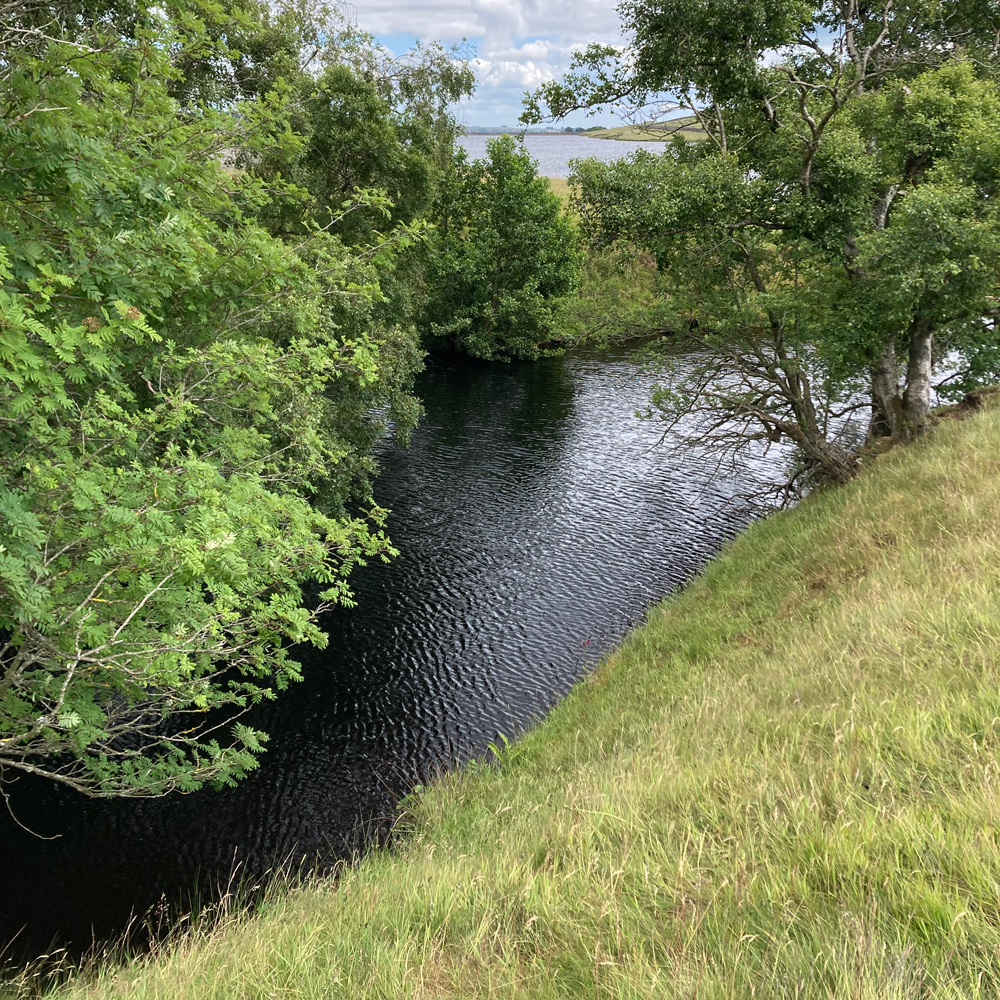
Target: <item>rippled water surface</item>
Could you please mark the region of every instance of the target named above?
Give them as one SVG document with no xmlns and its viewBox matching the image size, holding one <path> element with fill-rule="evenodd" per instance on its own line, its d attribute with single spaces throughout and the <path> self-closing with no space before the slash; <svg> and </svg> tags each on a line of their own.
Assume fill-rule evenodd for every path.
<svg viewBox="0 0 1000 1000">
<path fill-rule="evenodd" d="M 20 940 L 37 951 L 53 936 L 76 942 L 121 928 L 131 910 L 183 899 L 197 885 L 225 882 L 235 862 L 243 874 L 257 875 L 281 857 L 341 857 L 361 841 L 365 820 L 390 818 L 397 796 L 438 767 L 483 751 L 501 734 L 512 735 L 546 711 L 653 601 L 689 577 L 750 515 L 733 497 L 737 485 L 717 479 L 706 462 L 680 461 L 655 444 L 659 432 L 633 415 L 646 401 L 653 376 L 641 368 L 636 353 L 624 348 L 609 354 L 575 353 L 533 364 L 491 365 L 432 359 L 417 385 L 427 412 L 409 450 L 386 447 L 375 497 L 392 511 L 390 533 L 401 554 L 390 566 L 371 565 L 356 576 L 358 607 L 329 615 L 330 648 L 305 655 L 306 679 L 251 720 L 273 735 L 260 769 L 236 789 L 144 802 L 89 802 L 42 784 L 16 783 L 11 800 L 21 821 L 56 840 L 40 841 L 0 817 L 0 883 L 3 887 L 2 936 L 24 927 Z"/>
</svg>

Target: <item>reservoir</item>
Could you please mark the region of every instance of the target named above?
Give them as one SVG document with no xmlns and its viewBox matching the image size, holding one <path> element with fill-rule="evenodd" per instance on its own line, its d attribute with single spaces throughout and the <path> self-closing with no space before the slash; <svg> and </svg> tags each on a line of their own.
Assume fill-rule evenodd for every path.
<svg viewBox="0 0 1000 1000">
<path fill-rule="evenodd" d="M 577 134 L 535 134 L 527 133 L 523 137 L 524 148 L 538 164 L 538 173 L 543 176 L 566 179 L 570 173 L 570 160 L 589 158 L 609 162 L 623 158 L 639 150 L 644 150 L 653 154 L 661 154 L 669 147 L 667 142 L 653 141 L 609 140 L 592 138 Z M 469 160 L 485 159 L 487 141 L 495 136 L 483 134 L 468 134 L 460 137 L 458 143 L 466 150 Z"/>
<path fill-rule="evenodd" d="M 46 783 L 21 780 L 5 785 L 17 820 L 50 840 L 31 836 L 0 809 L 1 938 L 17 936 L 17 952 L 38 954 L 53 942 L 77 946 L 120 931 L 133 913 L 181 905 L 235 879 L 258 879 L 283 858 L 321 867 L 356 850 L 391 825 L 398 797 L 439 770 L 485 752 L 502 737 L 513 737 L 540 717 L 642 618 L 649 605 L 691 577 L 752 515 L 741 483 L 704 457 L 680 456 L 657 444 L 662 431 L 634 414 L 646 404 L 657 375 L 643 364 L 642 348 L 625 346 L 607 352 L 575 351 L 534 363 L 491 364 L 434 356 L 416 382 L 426 413 L 408 450 L 385 443 L 375 500 L 392 511 L 388 531 L 401 554 L 390 564 L 373 563 L 355 575 L 357 608 L 335 610 L 323 623 L 331 638 L 326 651 L 301 650 L 305 679 L 247 720 L 272 734 L 260 768 L 236 788 L 145 801 L 94 802 Z"/>
</svg>

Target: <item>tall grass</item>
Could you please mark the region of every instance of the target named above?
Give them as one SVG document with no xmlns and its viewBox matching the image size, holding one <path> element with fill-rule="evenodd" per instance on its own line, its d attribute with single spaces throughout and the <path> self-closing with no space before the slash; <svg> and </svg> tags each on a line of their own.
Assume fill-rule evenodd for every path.
<svg viewBox="0 0 1000 1000">
<path fill-rule="evenodd" d="M 564 208 L 569 206 L 571 196 L 571 192 L 568 179 L 559 177 L 548 177 L 547 180 L 551 191 L 558 197 Z"/>
<path fill-rule="evenodd" d="M 553 346 L 566 347 L 589 345 L 601 346 L 646 337 L 666 329 L 672 315 L 667 307 L 669 298 L 661 287 L 662 279 L 654 259 L 637 248 L 622 246 L 607 250 L 584 245 L 584 260 L 575 292 L 557 302 Z M 579 219 L 572 201 L 573 192 L 568 179 L 548 177 L 547 181 L 552 192 L 559 198 L 563 211 L 574 225 L 578 227 Z"/>
<path fill-rule="evenodd" d="M 469 767 L 415 797 L 409 812 L 410 837 L 396 853 L 374 853 L 333 881 L 277 893 L 256 916 L 234 917 L 207 933 L 192 933 L 148 960 L 98 968 L 70 983 L 59 996 L 156 1000 L 485 997 L 692 998 L 994 998 L 1000 991 L 1000 414 L 944 423 L 927 442 L 880 457 L 857 481 L 752 527 L 690 586 L 652 611 L 647 622 L 546 720 L 489 766 Z"/>
</svg>

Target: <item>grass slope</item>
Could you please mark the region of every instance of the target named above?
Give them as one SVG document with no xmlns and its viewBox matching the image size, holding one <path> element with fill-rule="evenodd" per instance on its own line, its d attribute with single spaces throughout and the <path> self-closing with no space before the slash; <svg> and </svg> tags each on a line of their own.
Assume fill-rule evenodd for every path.
<svg viewBox="0 0 1000 1000">
<path fill-rule="evenodd" d="M 591 137 L 609 140 L 654 141 L 662 141 L 671 139 L 675 133 L 690 141 L 703 140 L 708 135 L 693 115 L 668 121 L 644 125 L 629 125 L 585 133 Z"/>
<path fill-rule="evenodd" d="M 422 794 L 410 816 L 412 839 L 397 853 L 370 856 L 334 883 L 278 894 L 256 918 L 238 918 L 148 960 L 76 980 L 63 996 L 171 1000 L 226 998 L 558 997 L 839 998 L 998 997 L 1000 989 L 1000 414 L 943 423 L 928 441 L 881 457 L 855 482 L 751 528 L 686 589 L 650 612 L 649 621 L 539 727 L 514 745 L 495 768 L 470 768 Z"/>
<path fill-rule="evenodd" d="M 547 179 L 550 189 L 560 200 L 564 208 L 569 206 L 571 196 L 571 192 L 567 178 L 549 177 Z"/>
</svg>

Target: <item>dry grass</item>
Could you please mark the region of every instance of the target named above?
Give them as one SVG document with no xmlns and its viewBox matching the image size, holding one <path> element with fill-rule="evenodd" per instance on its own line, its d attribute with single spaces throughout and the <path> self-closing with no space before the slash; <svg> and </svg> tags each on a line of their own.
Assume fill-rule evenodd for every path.
<svg viewBox="0 0 1000 1000">
<path fill-rule="evenodd" d="M 338 881 L 277 894 L 263 912 L 187 938 L 150 960 L 90 972 L 59 994 L 68 998 L 159 1000 L 374 998 L 836 998 L 901 1000 L 1000 997 L 1000 417 L 991 411 L 963 421 L 946 421 L 926 443 L 879 457 L 858 481 L 753 527 L 683 592 L 657 607 L 640 630 L 536 730 L 515 744 L 494 767 L 472 767 L 422 794 L 410 813 L 412 836 L 400 853 L 371 855 Z"/>
<path fill-rule="evenodd" d="M 551 177 L 547 178 L 551 190 L 560 199 L 565 209 L 569 204 L 571 194 L 568 179 L 564 178 Z"/>
</svg>

